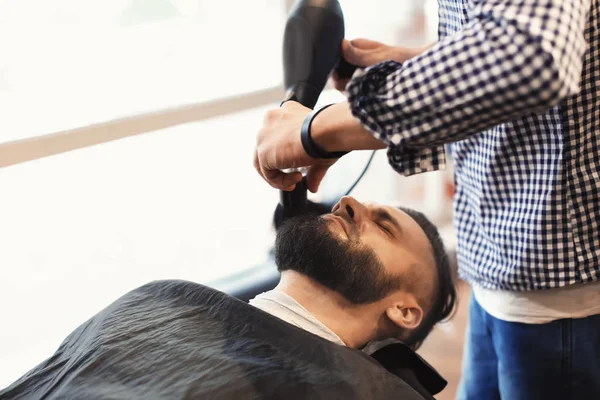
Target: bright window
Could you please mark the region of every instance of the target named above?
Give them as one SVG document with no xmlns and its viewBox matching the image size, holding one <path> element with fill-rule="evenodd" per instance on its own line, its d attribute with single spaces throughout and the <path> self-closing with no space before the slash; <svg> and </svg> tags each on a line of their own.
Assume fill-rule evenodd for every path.
<svg viewBox="0 0 600 400">
<path fill-rule="evenodd" d="M 45 134 L 154 110 L 199 102 L 279 85 L 281 81 L 281 43 L 285 18 L 284 2 L 279 0 L 226 1 L 220 0 L 0 0 L 0 142 Z"/>
</svg>

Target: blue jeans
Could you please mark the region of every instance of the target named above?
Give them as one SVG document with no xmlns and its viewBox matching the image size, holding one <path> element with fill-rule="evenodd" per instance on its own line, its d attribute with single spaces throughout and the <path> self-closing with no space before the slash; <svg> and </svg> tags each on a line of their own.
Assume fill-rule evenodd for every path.
<svg viewBox="0 0 600 400">
<path fill-rule="evenodd" d="M 600 399 L 600 315 L 579 319 L 563 319 L 544 324 L 527 324 L 502 321 L 487 313 L 472 296 L 470 305 L 469 324 L 467 332 L 462 378 L 457 397 L 461 400 L 466 399 L 488 400 L 495 399 L 517 400 L 556 399 Z"/>
</svg>

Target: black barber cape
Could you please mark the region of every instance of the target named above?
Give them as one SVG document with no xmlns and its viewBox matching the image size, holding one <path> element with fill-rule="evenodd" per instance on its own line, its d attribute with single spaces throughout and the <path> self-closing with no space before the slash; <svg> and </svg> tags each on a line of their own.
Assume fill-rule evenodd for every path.
<svg viewBox="0 0 600 400">
<path fill-rule="evenodd" d="M 76 329 L 60 346 L 56 353 L 9 387 L 0 392 L 0 399 L 298 399 L 417 399 L 430 398 L 445 386 L 445 381 L 413 352 L 401 344 L 388 346 L 371 355 L 335 344 L 298 328 L 221 292 L 198 284 L 181 281 L 161 281 L 150 283 L 125 295 Z"/>
</svg>

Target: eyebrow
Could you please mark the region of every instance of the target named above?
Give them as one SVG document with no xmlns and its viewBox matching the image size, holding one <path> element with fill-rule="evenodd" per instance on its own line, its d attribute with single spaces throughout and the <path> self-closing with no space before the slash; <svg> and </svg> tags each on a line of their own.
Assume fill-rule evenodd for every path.
<svg viewBox="0 0 600 400">
<path fill-rule="evenodd" d="M 377 208 L 373 210 L 375 217 L 381 222 L 387 222 L 391 224 L 399 234 L 403 234 L 403 229 L 399 223 L 389 212 L 382 208 Z"/>
</svg>

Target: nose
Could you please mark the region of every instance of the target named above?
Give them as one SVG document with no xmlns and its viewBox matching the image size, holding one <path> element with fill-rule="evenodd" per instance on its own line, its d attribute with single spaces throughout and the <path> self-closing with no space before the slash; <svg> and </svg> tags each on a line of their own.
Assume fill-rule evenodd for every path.
<svg viewBox="0 0 600 400">
<path fill-rule="evenodd" d="M 332 210 L 335 213 L 339 213 L 344 215 L 348 217 L 352 222 L 358 226 L 363 222 L 366 216 L 366 207 L 354 198 L 350 196 L 345 196 L 341 198 L 341 199 Z"/>
</svg>

